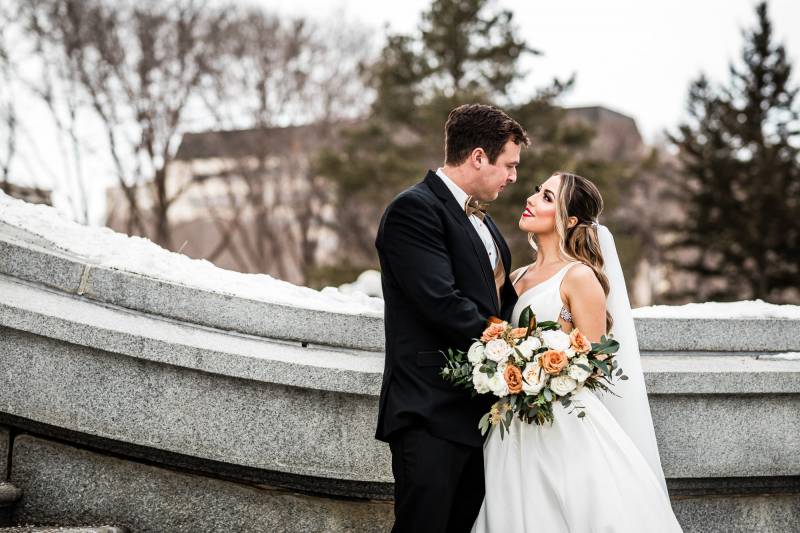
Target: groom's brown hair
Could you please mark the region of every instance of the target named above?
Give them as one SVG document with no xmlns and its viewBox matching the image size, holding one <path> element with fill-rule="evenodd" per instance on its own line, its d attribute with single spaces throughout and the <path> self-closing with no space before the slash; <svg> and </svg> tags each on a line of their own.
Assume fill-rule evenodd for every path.
<svg viewBox="0 0 800 533">
<path fill-rule="evenodd" d="M 519 145 L 528 146 L 530 141 L 523 127 L 500 109 L 490 105 L 476 104 L 466 104 L 455 108 L 449 114 L 445 127 L 445 164 L 454 166 L 463 163 L 475 148 L 482 148 L 487 155 L 490 164 L 494 164 L 507 142 L 511 140 Z"/>
</svg>

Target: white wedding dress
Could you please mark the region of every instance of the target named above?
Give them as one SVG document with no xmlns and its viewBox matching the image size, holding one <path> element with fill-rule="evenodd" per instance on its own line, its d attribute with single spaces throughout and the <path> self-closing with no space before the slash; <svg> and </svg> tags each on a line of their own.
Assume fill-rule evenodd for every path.
<svg viewBox="0 0 800 533">
<path fill-rule="evenodd" d="M 602 533 L 680 532 L 681 528 L 673 513 L 658 462 L 659 478 L 650 464 L 604 404 L 592 391 L 585 389 L 573 396 L 585 407 L 586 416 L 581 419 L 556 402 L 554 406 L 555 422 L 551 425 L 526 424 L 515 418 L 509 431 L 502 440 L 499 431 L 492 430 L 484 446 L 485 481 L 486 495 L 472 531 L 496 533 L 528 532 L 533 533 Z M 561 281 L 574 262 L 567 265 L 552 277 L 524 292 L 513 310 L 512 321 L 516 325 L 522 310 L 529 305 L 539 321 L 557 321 L 563 305 L 560 295 Z"/>
</svg>

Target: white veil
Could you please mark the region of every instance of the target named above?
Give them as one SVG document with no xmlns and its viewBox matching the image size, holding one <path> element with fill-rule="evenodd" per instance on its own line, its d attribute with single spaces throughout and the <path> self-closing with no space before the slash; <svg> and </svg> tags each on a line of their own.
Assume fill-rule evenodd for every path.
<svg viewBox="0 0 800 533">
<path fill-rule="evenodd" d="M 624 277 L 613 236 L 606 226 L 598 224 L 597 229 L 604 265 L 604 271 L 611 287 L 607 299 L 607 309 L 613 319 L 613 325 L 610 332 L 621 345 L 616 358 L 628 379 L 615 381 L 615 385 L 612 389 L 619 397 L 606 393 L 598 396 L 634 443 L 647 461 L 665 493 L 667 492 L 665 479 L 658 450 L 643 374 L 637 337 Z"/>
</svg>

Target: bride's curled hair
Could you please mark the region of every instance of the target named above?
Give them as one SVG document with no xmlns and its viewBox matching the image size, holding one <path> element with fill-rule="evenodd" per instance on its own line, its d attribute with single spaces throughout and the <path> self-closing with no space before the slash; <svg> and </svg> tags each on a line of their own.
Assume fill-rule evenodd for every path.
<svg viewBox="0 0 800 533">
<path fill-rule="evenodd" d="M 603 209 L 603 199 L 597 187 L 588 179 L 572 173 L 558 171 L 553 174 L 561 177 L 557 198 L 556 231 L 559 236 L 559 250 L 562 257 L 568 260 L 580 261 L 592 268 L 607 297 L 610 289 L 609 282 L 603 270 L 604 265 L 598 233 L 597 220 Z M 534 251 L 534 261 L 538 252 L 535 234 L 529 234 L 529 241 Z M 606 332 L 610 331 L 613 323 L 610 313 L 606 312 Z M 571 215 L 579 220 L 573 227 L 568 228 L 568 220 Z"/>
</svg>

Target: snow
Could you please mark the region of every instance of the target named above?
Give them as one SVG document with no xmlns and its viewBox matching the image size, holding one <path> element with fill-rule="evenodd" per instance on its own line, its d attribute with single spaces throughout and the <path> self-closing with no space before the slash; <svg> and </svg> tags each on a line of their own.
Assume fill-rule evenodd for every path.
<svg viewBox="0 0 800 533">
<path fill-rule="evenodd" d="M 339 290 L 344 293 L 349 294 L 356 292 L 361 292 L 370 296 L 382 298 L 382 292 L 381 275 L 379 271 L 373 270 L 368 270 L 361 273 L 355 282 L 339 286 Z"/>
<path fill-rule="evenodd" d="M 784 352 L 786 353 L 768 354 L 762 355 L 757 358 L 760 360 L 783 360 L 800 361 L 800 352 Z"/>
<path fill-rule="evenodd" d="M 54 247 L 79 255 L 89 263 L 166 280 L 200 289 L 284 305 L 333 312 L 379 317 L 383 315 L 384 301 L 380 298 L 381 292 L 380 273 L 374 270 L 362 273 L 355 282 L 343 285 L 339 288 L 327 287 L 320 291 L 291 284 L 264 274 L 245 274 L 219 268 L 207 261 L 191 259 L 187 256 L 169 251 L 144 238 L 117 233 L 107 228 L 86 227 L 64 218 L 54 209 L 48 206 L 32 204 L 11 198 L 0 191 L 0 221 L 22 229 L 52 242 Z M 693 303 L 680 306 L 652 306 L 633 309 L 635 318 L 713 318 L 766 319 L 775 318 L 800 320 L 800 305 L 772 305 L 761 300 L 750 301 Z"/>
<path fill-rule="evenodd" d="M 120 234 L 110 229 L 83 226 L 65 218 L 52 207 L 28 203 L 9 197 L 0 191 L 0 221 L 19 228 L 50 241 L 55 248 L 76 254 L 93 264 L 161 279 L 200 289 L 278 304 L 324 311 L 378 317 L 383 315 L 383 299 L 371 297 L 356 289 L 346 293 L 330 286 L 320 291 L 295 285 L 264 274 L 247 274 L 222 269 L 205 260 L 192 259 L 185 255 L 168 251 L 145 238 Z"/>
<path fill-rule="evenodd" d="M 796 319 L 800 320 L 800 305 L 780 305 L 767 303 L 760 299 L 732 302 L 716 302 L 694 303 L 677 306 L 657 305 L 633 309 L 634 318 L 664 318 L 707 319 Z"/>
</svg>

